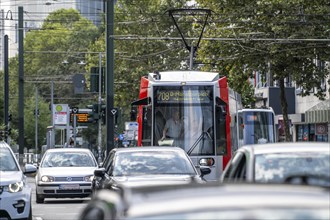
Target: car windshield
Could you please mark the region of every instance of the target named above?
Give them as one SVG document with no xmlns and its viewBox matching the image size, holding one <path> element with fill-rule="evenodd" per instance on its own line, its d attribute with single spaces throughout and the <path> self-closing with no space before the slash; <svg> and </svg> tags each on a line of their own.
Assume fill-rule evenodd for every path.
<svg viewBox="0 0 330 220">
<path fill-rule="evenodd" d="M 120 153 L 116 156 L 113 174 L 115 176 L 143 175 L 144 174 L 160 174 L 191 175 L 196 175 L 195 168 L 194 170 L 193 166 L 185 155 L 176 153 L 171 151 L 159 151 L 155 152 L 149 151 L 145 151 L 141 152 L 130 152 Z"/>
<path fill-rule="evenodd" d="M 95 162 L 90 154 L 85 152 L 47 152 L 44 159 L 42 162 L 41 167 L 93 167 L 97 166 Z"/>
<path fill-rule="evenodd" d="M 313 177 L 318 176 L 320 181 L 325 179 L 329 180 L 330 176 L 330 152 L 319 152 L 317 153 L 310 152 L 306 153 L 283 153 L 265 154 L 257 155 L 255 159 L 255 182 L 269 182 L 282 183 L 288 178 L 296 176 L 307 177 Z"/>
<path fill-rule="evenodd" d="M 0 150 L 0 171 L 19 171 L 19 169 L 15 161 L 14 157 L 11 152 L 8 148 L 5 148 L 1 147 Z"/>
</svg>

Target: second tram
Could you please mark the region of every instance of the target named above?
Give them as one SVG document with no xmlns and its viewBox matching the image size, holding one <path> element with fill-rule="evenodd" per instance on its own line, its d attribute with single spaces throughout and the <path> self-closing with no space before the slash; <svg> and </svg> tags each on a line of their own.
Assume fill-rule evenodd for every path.
<svg viewBox="0 0 330 220">
<path fill-rule="evenodd" d="M 177 146 L 183 148 L 191 158 L 195 166 L 204 165 L 208 165 L 212 170 L 210 174 L 204 177 L 208 180 L 218 180 L 224 168 L 231 157 L 232 153 L 237 147 L 236 139 L 231 138 L 238 130 L 231 126 L 231 114 L 242 108 L 240 97 L 237 93 L 228 88 L 227 77 L 220 77 L 218 73 L 211 72 L 191 71 L 170 71 L 166 72 L 155 72 L 141 78 L 139 99 L 131 104 L 137 107 L 138 137 L 138 146 Z M 167 137 L 163 138 L 165 124 L 172 116 L 173 112 L 179 112 L 181 122 L 183 128 L 176 138 Z"/>
<path fill-rule="evenodd" d="M 263 107 L 259 108 L 245 108 L 238 111 L 238 119 L 237 117 L 238 123 L 238 139 L 239 147 L 250 144 L 255 144 L 272 143 L 276 142 L 275 125 L 274 121 L 275 113 L 271 107 Z"/>
</svg>

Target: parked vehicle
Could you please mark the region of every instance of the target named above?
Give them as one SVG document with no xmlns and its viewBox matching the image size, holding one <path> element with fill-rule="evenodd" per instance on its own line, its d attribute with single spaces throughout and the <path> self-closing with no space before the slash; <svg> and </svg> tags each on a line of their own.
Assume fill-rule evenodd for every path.
<svg viewBox="0 0 330 220">
<path fill-rule="evenodd" d="M 89 149 L 77 148 L 57 148 L 55 149 L 48 149 L 45 153 L 42 159 L 35 179 L 36 181 L 36 203 L 43 203 L 45 198 L 62 198 L 69 197 L 73 198 L 77 197 L 81 198 L 90 196 L 91 192 L 91 184 L 93 177 L 94 170 L 99 167 L 93 153 Z"/>
<path fill-rule="evenodd" d="M 17 160 L 13 152 L 8 144 L 4 141 L 0 141 L 0 217 L 10 219 L 27 219 L 32 220 L 31 195 L 31 188 L 28 184 L 25 174 L 29 173 L 33 173 L 37 171 L 36 167 L 30 164 L 26 164 L 22 171 Z"/>
<path fill-rule="evenodd" d="M 132 219 L 136 219 L 153 220 L 158 219 L 167 220 L 180 219 L 180 220 L 229 219 L 242 220 L 247 219 L 262 220 L 267 219 L 278 220 L 282 219 L 291 220 L 298 220 L 305 219 L 314 220 L 329 219 L 330 213 L 330 197 L 329 188 L 313 186 L 306 186 L 279 184 L 253 184 L 247 183 L 219 185 L 217 182 L 210 182 L 203 184 L 187 184 L 172 186 L 171 185 L 163 186 L 127 188 L 121 194 L 114 191 L 104 190 L 99 191 L 82 211 L 79 218 L 81 220 L 89 220 L 96 219 L 100 220 L 119 219 L 125 220 Z"/>
<path fill-rule="evenodd" d="M 143 147 L 117 148 L 113 149 L 105 160 L 102 168 L 96 169 L 94 173 L 93 186 L 94 191 L 105 188 L 116 190 L 118 184 L 135 185 L 154 184 L 179 184 L 183 182 L 188 183 L 191 181 L 204 182 L 203 176 L 211 172 L 210 167 L 200 167 L 201 175 L 197 171 L 189 157 L 182 148 L 175 147 Z"/>
<path fill-rule="evenodd" d="M 294 177 L 298 177 L 299 181 L 303 181 L 307 184 L 316 184 L 330 186 L 330 147 L 329 143 L 305 142 L 285 143 L 282 142 L 271 144 L 247 145 L 238 149 L 235 154 L 226 167 L 221 178 L 222 181 L 240 182 L 244 181 L 262 183 L 282 183 L 288 181 L 294 181 Z"/>
</svg>

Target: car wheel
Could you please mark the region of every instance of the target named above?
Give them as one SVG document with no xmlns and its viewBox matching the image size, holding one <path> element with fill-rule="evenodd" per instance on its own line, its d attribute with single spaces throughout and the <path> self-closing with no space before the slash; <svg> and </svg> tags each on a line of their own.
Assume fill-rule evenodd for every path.
<svg viewBox="0 0 330 220">
<path fill-rule="evenodd" d="M 36 192 L 36 203 L 44 203 L 44 198 L 38 194 Z"/>
</svg>

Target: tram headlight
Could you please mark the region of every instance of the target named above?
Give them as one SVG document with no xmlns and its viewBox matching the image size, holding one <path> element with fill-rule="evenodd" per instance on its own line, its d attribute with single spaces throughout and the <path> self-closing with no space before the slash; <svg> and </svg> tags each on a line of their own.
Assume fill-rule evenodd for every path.
<svg viewBox="0 0 330 220">
<path fill-rule="evenodd" d="M 214 159 L 212 158 L 203 158 L 199 160 L 199 165 L 202 166 L 213 166 L 214 164 Z"/>
</svg>

